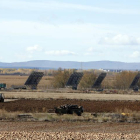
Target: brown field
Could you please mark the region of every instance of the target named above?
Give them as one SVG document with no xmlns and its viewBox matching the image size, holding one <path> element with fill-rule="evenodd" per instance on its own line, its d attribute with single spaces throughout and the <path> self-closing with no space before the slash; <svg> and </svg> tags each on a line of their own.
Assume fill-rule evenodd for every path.
<svg viewBox="0 0 140 140">
<path fill-rule="evenodd" d="M 71 123 L 73 122 L 57 122 L 53 123 L 47 122 L 1 122 L 0 125 L 0 139 L 4 140 L 7 139 L 11 140 L 14 139 L 30 140 L 35 139 L 57 140 L 59 139 L 64 140 L 84 140 L 88 139 L 93 140 L 123 140 L 121 139 L 129 140 L 136 139 L 134 140 L 139 140 L 140 138 L 140 133 L 139 135 L 140 128 L 140 124 L 134 124 L 136 125 L 126 123 L 122 124 L 106 123 L 101 124 L 101 123 L 96 124 L 98 123 L 87 122 L 89 123 L 81 122 L 82 123 L 77 122 Z"/>
<path fill-rule="evenodd" d="M 57 122 L 53 123 L 49 122 L 1 122 L 0 125 L 0 139 L 4 140 L 6 139 L 10 140 L 15 139 L 30 140 L 34 139 L 59 140 L 57 139 L 66 140 L 84 140 L 88 139 L 93 140 L 123 140 L 121 139 L 129 140 L 136 139 L 134 140 L 139 140 L 140 138 L 140 133 L 139 135 L 140 128 L 140 124 L 131 124 L 125 123 L 121 124 L 109 123 L 98 123 L 87 122 L 89 123 L 81 122 L 82 123 L 77 122 L 71 123 L 73 122 Z"/>
<path fill-rule="evenodd" d="M 8 75 L 0 75 L 0 83 L 6 83 L 7 84 L 7 88 L 9 88 L 13 85 L 24 85 L 24 84 L 26 81 L 28 77 L 29 76 L 22 76 Z M 43 88 L 47 88 L 51 86 L 51 83 L 50 82 L 52 78 L 51 76 L 44 76 L 41 80 L 38 86 L 38 88 L 42 89 Z"/>
<path fill-rule="evenodd" d="M 7 91 L 0 91 L 5 94 L 5 99 L 24 99 L 22 98 L 27 99 L 47 99 L 51 98 L 56 99 L 80 99 L 87 100 L 85 99 L 92 100 L 131 100 L 135 101 L 136 100 L 140 100 L 140 95 L 131 95 L 123 94 L 125 95 L 121 94 L 102 94 L 94 92 L 92 93 L 66 93 L 65 90 L 61 93 L 62 92 L 58 93 L 57 94 L 58 90 L 55 94 L 53 89 L 51 92 L 51 90 L 45 91 L 26 91 L 26 89 L 23 93 L 23 91 L 14 91 L 16 92 L 10 91 L 11 92 Z"/>
<path fill-rule="evenodd" d="M 12 132 L 17 131 L 17 132 L 21 131 L 30 132 L 34 131 L 39 132 L 73 132 L 98 133 L 124 133 L 128 134 L 130 133 L 135 134 L 139 134 L 140 130 L 140 124 L 135 124 L 124 123 L 120 124 L 114 123 L 106 123 L 100 124 L 102 123 L 84 122 L 54 122 L 56 123 L 48 122 L 1 122 L 0 125 L 0 132 L 4 132 L 7 131 Z"/>
<path fill-rule="evenodd" d="M 43 89 L 39 88 L 38 90 L 21 90 L 9 91 L 11 90 L 1 92 L 4 93 L 5 99 L 5 101 L 11 99 L 21 99 L 16 101 L 10 102 L 1 103 L 0 106 L 1 109 L 5 109 L 8 111 L 17 111 L 32 112 L 35 110 L 42 112 L 42 108 L 45 108 L 45 110 L 53 109 L 55 107 L 64 104 L 78 104 L 84 107 L 85 111 L 88 112 L 113 112 L 117 109 L 124 109 L 126 108 L 135 111 L 140 111 L 139 106 L 138 108 L 140 101 L 140 95 L 133 95 L 121 94 L 100 94 L 96 92 L 88 93 L 73 93 L 73 91 L 68 89 L 57 89 L 59 90 Z M 6 82 L 9 86 L 13 84 L 18 85 L 23 85 L 27 78 L 27 76 L 0 76 L 0 82 Z M 39 85 L 39 87 L 47 86 L 48 83 L 49 85 L 52 78 L 50 77 L 43 77 Z M 32 99 L 37 99 L 35 100 Z"/>
<path fill-rule="evenodd" d="M 43 100 L 39 100 L 27 99 L 28 100 L 22 99 L 23 100 L 18 100 L 11 102 L 0 103 L 0 109 L 5 109 L 6 111 L 17 112 L 15 111 L 28 112 L 46 112 L 53 109 L 58 106 L 65 104 L 77 104 L 84 107 L 84 112 L 90 112 L 90 113 L 94 112 L 98 113 L 109 112 L 115 112 L 118 110 L 122 110 L 126 109 L 134 111 L 140 111 L 140 101 L 97 101 L 85 100 L 67 99 L 58 99 L 54 100 L 54 99 Z"/>
<path fill-rule="evenodd" d="M 15 119 L 11 120 L 10 119 L 17 116 L 17 115 L 22 113 L 41 114 L 42 119 L 48 115 L 50 110 L 54 112 L 54 108 L 63 104 L 77 104 L 84 107 L 84 112 L 91 115 L 91 113 L 109 113 L 121 111 L 125 110 L 139 113 L 140 116 L 140 97 L 139 93 L 134 93 L 131 91 L 120 91 L 116 93 L 116 91 L 107 91 L 100 93 L 94 91 L 90 93 L 82 93 L 82 91 L 75 91 L 78 93 L 73 93 L 73 91 L 69 89 L 48 89 L 51 85 L 51 81 L 52 77 L 43 77 L 38 87 L 38 90 L 13 90 L 1 91 L 5 96 L 5 102 L 0 104 L 0 120 L 1 120 L 0 127 L 0 139 L 61 139 L 140 139 L 139 130 L 140 132 L 140 124 L 132 123 L 129 124 L 125 122 L 121 123 L 116 122 L 116 123 L 110 122 L 96 123 L 90 120 L 86 121 L 65 121 L 61 120 L 61 117 L 57 121 L 47 122 L 43 120 L 39 120 L 35 122 L 27 122 L 29 121 Z M 29 76 L 0 76 L 0 83 L 6 83 L 8 89 L 13 85 L 23 85 Z M 75 117 L 74 115 L 70 115 L 70 120 Z M 78 118 L 83 118 L 84 116 L 76 116 Z M 62 119 L 64 119 L 65 115 L 63 115 Z M 12 100 L 16 98 L 18 100 Z M 8 121 L 8 117 L 10 118 Z M 11 122 L 7 122 L 10 120 Z M 59 117 L 59 115 L 56 116 Z"/>
</svg>

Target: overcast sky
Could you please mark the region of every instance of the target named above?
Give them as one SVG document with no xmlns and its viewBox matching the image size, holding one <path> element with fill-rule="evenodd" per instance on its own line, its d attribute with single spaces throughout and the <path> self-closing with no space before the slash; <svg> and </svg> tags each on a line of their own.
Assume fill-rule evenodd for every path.
<svg viewBox="0 0 140 140">
<path fill-rule="evenodd" d="M 51 60 L 74 61 L 87 61 L 108 60 L 112 61 L 133 62 L 140 62 L 140 0 L 69 0 L 23 0 L 0 0 L 0 62 L 16 62 L 34 60 Z"/>
</svg>

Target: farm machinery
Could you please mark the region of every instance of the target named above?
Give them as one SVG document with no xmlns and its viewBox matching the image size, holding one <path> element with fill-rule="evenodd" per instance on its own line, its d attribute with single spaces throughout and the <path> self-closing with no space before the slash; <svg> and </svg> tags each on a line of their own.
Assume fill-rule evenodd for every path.
<svg viewBox="0 0 140 140">
<path fill-rule="evenodd" d="M 3 87 L 4 90 L 6 87 L 6 83 L 0 83 L 0 91 Z"/>
<path fill-rule="evenodd" d="M 4 102 L 4 96 L 1 92 L 0 95 L 0 102 Z"/>
<path fill-rule="evenodd" d="M 76 105 L 72 105 L 66 104 L 67 105 L 62 105 L 58 107 L 55 107 L 55 113 L 62 115 L 65 114 L 73 114 L 74 113 L 78 115 L 78 116 L 82 116 L 81 115 L 83 112 L 83 107 L 81 106 Z"/>
</svg>

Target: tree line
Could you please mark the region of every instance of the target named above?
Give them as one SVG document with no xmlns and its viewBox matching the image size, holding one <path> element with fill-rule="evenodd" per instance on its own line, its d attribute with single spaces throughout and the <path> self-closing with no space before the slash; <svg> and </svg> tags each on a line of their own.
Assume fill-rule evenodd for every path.
<svg viewBox="0 0 140 140">
<path fill-rule="evenodd" d="M 123 71 L 119 73 L 111 72 L 107 72 L 107 75 L 105 79 L 103 80 L 102 85 L 103 88 L 112 89 L 129 89 L 129 87 L 132 82 L 134 78 L 138 73 L 139 72 L 127 71 Z M 54 75 L 54 77 L 52 81 L 52 84 L 54 88 L 64 88 L 66 83 L 68 80 L 73 71 L 59 69 Z M 83 71 L 83 75 L 84 74 L 78 86 L 79 89 L 82 89 L 91 88 L 97 78 L 101 72 L 89 71 Z M 140 86 L 140 82 L 138 82 L 139 87 Z"/>
</svg>

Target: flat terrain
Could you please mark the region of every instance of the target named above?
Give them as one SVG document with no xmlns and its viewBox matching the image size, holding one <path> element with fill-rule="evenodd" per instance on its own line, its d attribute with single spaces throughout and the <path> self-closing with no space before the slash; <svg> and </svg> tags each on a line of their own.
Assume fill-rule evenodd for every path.
<svg viewBox="0 0 140 140">
<path fill-rule="evenodd" d="M 47 132 L 84 132 L 91 133 L 89 132 L 100 133 L 125 133 L 129 134 L 130 133 L 134 133 L 139 134 L 140 130 L 140 124 L 134 124 L 124 123 L 120 124 L 114 123 L 101 123 L 83 122 L 47 122 L 1 122 L 0 125 L 0 132 L 7 131 L 30 131 Z"/>
<path fill-rule="evenodd" d="M 7 87 L 8 88 L 9 88 L 13 85 L 24 85 L 24 84 L 28 78 L 30 76 L 22 76 L 8 75 L 0 75 L 0 83 L 6 83 Z M 38 86 L 38 87 L 42 89 L 46 88 L 50 86 L 51 82 L 50 82 L 52 78 L 51 76 L 43 76 L 43 77 L 40 82 Z"/>
<path fill-rule="evenodd" d="M 108 90 L 101 92 L 84 93 L 81 91 L 74 91 L 67 89 L 60 89 L 56 90 L 48 89 L 51 85 L 51 77 L 43 77 L 39 85 L 38 90 L 14 90 L 0 91 L 4 94 L 6 102 L 0 104 L 0 109 L 2 109 L 0 112 L 1 119 L 0 124 L 0 139 L 10 139 L 8 140 L 16 139 L 20 139 L 24 140 L 29 139 L 48 139 L 52 140 L 59 139 L 67 139 L 71 140 L 74 139 L 78 140 L 85 139 L 104 139 L 108 140 L 113 139 L 140 139 L 140 123 L 128 123 L 124 122 L 122 123 L 118 122 L 114 123 L 102 121 L 102 123 L 96 121 L 94 122 L 91 120 L 83 121 L 84 115 L 88 114 L 93 117 L 92 113 L 99 113 L 103 114 L 105 113 L 109 113 L 120 111 L 119 113 L 123 113 L 121 111 L 125 110 L 139 113 L 140 109 L 140 92 L 136 93 L 132 91 L 122 91 Z M 75 104 L 83 106 L 85 114 L 82 116 L 69 115 L 69 120 L 63 121 L 59 115 L 54 114 L 61 119 L 50 122 L 51 118 L 46 120 L 46 118 L 54 115 L 53 108 L 64 104 Z M 9 88 L 13 85 L 23 85 L 29 76 L 0 76 L 0 83 L 7 83 L 7 87 Z M 38 117 L 37 114 L 42 115 L 40 118 L 43 120 L 33 120 L 31 122 L 17 118 L 12 120 L 6 118 L 6 116 L 10 118 L 12 115 L 12 113 L 23 114 L 33 114 L 33 116 Z M 71 117 L 73 120 L 78 117 L 79 121 L 72 121 Z M 66 118 L 67 119 L 65 115 L 61 115 Z M 51 113 L 46 113 L 51 111 Z"/>
<path fill-rule="evenodd" d="M 43 100 L 25 99 L 20 99 L 22 100 L 18 100 L 10 102 L 0 103 L 0 109 L 4 109 L 7 111 L 20 111 L 29 113 L 30 112 L 47 112 L 50 110 L 54 109 L 54 107 L 55 107 L 66 104 L 76 104 L 84 107 L 84 112 L 90 112 L 90 113 L 94 112 L 98 113 L 105 112 L 115 112 L 118 110 L 122 110 L 126 109 L 134 111 L 140 111 L 140 101 L 104 101 L 97 101 L 85 100 L 67 99 L 58 99 L 54 100 L 54 99 Z"/>
<path fill-rule="evenodd" d="M 99 94 L 95 93 L 69 93 L 63 92 L 65 93 L 61 92 L 63 93 L 57 93 L 46 91 L 42 92 L 44 91 L 38 92 L 40 91 L 28 91 L 24 90 L 26 91 L 17 91 L 13 92 L 1 91 L 3 94 L 4 92 L 5 98 L 12 99 L 23 99 L 23 98 L 27 99 L 31 98 L 29 99 L 46 99 L 50 98 L 57 99 L 81 99 L 85 100 L 83 99 L 94 100 L 131 100 L 135 101 L 136 100 L 140 100 L 140 95 L 135 95 L 119 94 L 103 94 L 97 93 Z"/>
<path fill-rule="evenodd" d="M 83 140 L 87 139 L 94 140 L 101 140 L 99 139 L 106 140 L 120 140 L 125 139 L 129 140 L 133 139 L 138 140 L 140 139 L 140 133 L 139 135 L 140 129 L 140 124 L 121 124 L 107 123 L 97 124 L 89 122 L 87 123 L 82 123 L 74 122 L 76 123 L 66 122 L 62 122 L 64 123 L 58 122 L 53 123 L 49 122 L 1 122 L 0 125 L 0 139 L 4 140 L 7 139 L 11 140 L 15 139 L 19 139 L 26 140 L 26 139 L 30 140 L 34 139 L 59 140 L 57 139 L 64 140 L 74 140 L 72 139 L 79 140 Z"/>
</svg>

